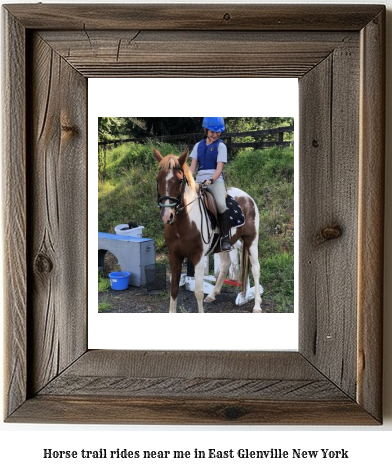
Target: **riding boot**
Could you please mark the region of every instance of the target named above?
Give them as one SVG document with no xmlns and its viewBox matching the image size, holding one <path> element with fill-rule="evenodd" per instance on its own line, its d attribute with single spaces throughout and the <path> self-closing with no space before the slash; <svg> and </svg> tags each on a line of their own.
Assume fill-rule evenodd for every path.
<svg viewBox="0 0 392 474">
<path fill-rule="evenodd" d="M 230 236 L 230 232 L 231 226 L 229 212 L 227 209 L 224 213 L 220 214 L 218 214 L 219 225 L 221 233 L 221 237 L 220 241 L 221 249 L 222 252 L 226 252 L 231 250 Z"/>
</svg>

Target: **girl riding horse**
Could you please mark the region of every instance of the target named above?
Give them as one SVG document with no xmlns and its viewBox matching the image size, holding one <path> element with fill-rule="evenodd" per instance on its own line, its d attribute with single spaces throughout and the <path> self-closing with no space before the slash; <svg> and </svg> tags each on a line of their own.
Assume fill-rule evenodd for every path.
<svg viewBox="0 0 392 474">
<path fill-rule="evenodd" d="M 224 165 L 227 161 L 227 150 L 226 146 L 220 138 L 221 132 L 225 132 L 225 126 L 223 117 L 204 117 L 202 125 L 208 136 L 195 145 L 190 155 L 192 159 L 190 169 L 193 175 L 198 164 L 198 172 L 196 178 L 196 182 L 205 184 L 214 197 L 218 212 L 218 219 L 221 232 L 220 244 L 222 252 L 230 251 L 231 247 L 229 234 L 231 229 L 229 214 L 226 205 L 226 191 L 223 174 L 223 169 Z"/>
</svg>

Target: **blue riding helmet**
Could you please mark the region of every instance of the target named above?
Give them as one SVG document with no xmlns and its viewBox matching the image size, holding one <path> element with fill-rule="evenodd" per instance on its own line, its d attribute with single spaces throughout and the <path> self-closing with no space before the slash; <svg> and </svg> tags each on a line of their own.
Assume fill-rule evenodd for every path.
<svg viewBox="0 0 392 474">
<path fill-rule="evenodd" d="M 224 132 L 225 130 L 225 126 L 223 117 L 204 117 L 202 125 L 203 128 L 210 130 L 214 132 Z"/>
</svg>

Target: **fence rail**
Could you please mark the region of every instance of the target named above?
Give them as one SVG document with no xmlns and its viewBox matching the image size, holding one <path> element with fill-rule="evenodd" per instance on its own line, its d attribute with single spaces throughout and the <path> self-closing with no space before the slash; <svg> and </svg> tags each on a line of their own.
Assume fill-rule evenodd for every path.
<svg viewBox="0 0 392 474">
<path fill-rule="evenodd" d="M 294 126 L 286 126 L 272 129 L 261 130 L 242 132 L 226 133 L 222 133 L 221 137 L 225 142 L 230 156 L 231 149 L 250 147 L 259 149 L 277 146 L 283 147 L 292 145 L 294 141 L 284 140 L 284 134 L 289 133 L 294 131 Z M 153 138 L 160 142 L 182 142 L 186 144 L 194 144 L 201 140 L 206 135 L 203 133 L 192 133 L 188 134 L 176 135 L 152 136 L 139 138 L 131 138 L 97 142 L 98 145 L 106 148 L 107 146 L 133 142 L 136 143 L 144 143 Z M 236 141 L 242 137 L 251 137 L 259 141 L 245 142 Z M 272 136 L 277 136 L 277 140 L 262 140 L 262 137 L 270 137 Z"/>
</svg>

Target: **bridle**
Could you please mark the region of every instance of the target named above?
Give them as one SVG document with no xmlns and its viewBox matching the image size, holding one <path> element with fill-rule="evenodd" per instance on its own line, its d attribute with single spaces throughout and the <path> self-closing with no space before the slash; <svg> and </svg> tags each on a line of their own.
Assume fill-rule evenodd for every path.
<svg viewBox="0 0 392 474">
<path fill-rule="evenodd" d="M 181 211 L 187 207 L 194 202 L 198 200 L 199 202 L 200 214 L 204 213 L 206 224 L 207 222 L 207 232 L 208 238 L 206 241 L 204 237 L 203 224 L 203 218 L 201 221 L 201 233 L 204 243 L 209 244 L 211 241 L 212 236 L 211 231 L 209 224 L 209 219 L 207 215 L 207 210 L 204 202 L 201 198 L 201 190 L 198 194 L 197 198 L 187 204 L 180 207 L 182 202 L 186 186 L 188 182 L 183 169 L 180 167 L 174 167 L 173 170 L 177 170 L 181 172 L 183 176 L 181 182 L 181 186 L 179 194 L 177 197 L 167 196 L 160 196 L 157 182 L 157 200 L 159 208 L 169 207 L 170 208 L 174 208 L 175 214 L 176 215 Z M 170 220 L 167 222 L 172 225 L 174 216 L 172 213 Z M 173 201 L 172 203 L 165 204 L 162 202 L 168 200 Z"/>
<path fill-rule="evenodd" d="M 158 188 L 158 182 L 157 185 L 157 200 L 159 208 L 166 207 L 174 208 L 176 216 L 181 209 L 184 209 L 180 207 L 183 197 L 185 190 L 185 188 L 188 183 L 188 181 L 182 168 L 180 167 L 174 167 L 173 170 L 177 170 L 181 172 L 183 176 L 181 181 L 181 185 L 179 194 L 177 197 L 167 196 L 160 196 Z M 174 202 L 165 204 L 163 202 L 168 200 Z"/>
</svg>

